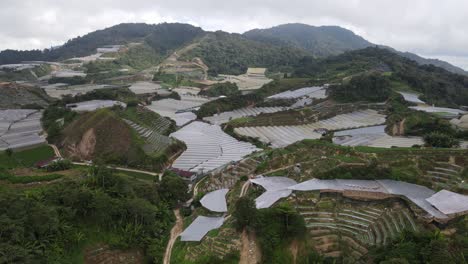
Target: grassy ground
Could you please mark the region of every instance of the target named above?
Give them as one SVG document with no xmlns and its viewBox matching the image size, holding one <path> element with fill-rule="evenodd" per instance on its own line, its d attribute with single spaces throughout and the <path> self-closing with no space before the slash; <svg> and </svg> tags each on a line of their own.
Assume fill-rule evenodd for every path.
<svg viewBox="0 0 468 264">
<path fill-rule="evenodd" d="M 0 152 L 0 168 L 9 169 L 20 167 L 33 167 L 36 163 L 40 161 L 45 160 L 54 156 L 54 150 L 49 146 L 41 146 L 36 148 L 31 149 L 12 153 L 12 155 L 9 155 L 5 152 Z"/>
</svg>

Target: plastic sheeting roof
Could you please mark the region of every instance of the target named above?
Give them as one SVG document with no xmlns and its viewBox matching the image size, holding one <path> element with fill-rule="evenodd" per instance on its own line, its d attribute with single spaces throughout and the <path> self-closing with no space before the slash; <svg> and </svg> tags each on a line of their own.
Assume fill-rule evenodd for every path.
<svg viewBox="0 0 468 264">
<path fill-rule="evenodd" d="M 181 234 L 181 241 L 199 241 L 210 231 L 221 227 L 224 221 L 224 217 L 212 217 L 198 216 Z"/>
<path fill-rule="evenodd" d="M 298 184 L 295 180 L 285 177 L 265 177 L 261 176 L 263 177 L 249 180 L 253 183 L 261 186 L 267 191 L 261 195 L 255 200 L 257 209 L 268 208 L 272 205 L 277 201 L 282 198 L 288 197 L 292 192 L 292 190 L 289 190 L 288 187 Z"/>
<path fill-rule="evenodd" d="M 431 216 L 441 219 L 447 218 L 447 216 L 442 212 L 433 207 L 426 199 L 432 197 L 435 193 L 434 191 L 426 187 L 414 184 L 399 181 L 389 180 L 342 180 L 338 179 L 334 180 L 325 180 L 313 179 L 308 181 L 289 187 L 290 190 L 305 191 L 328 190 L 333 190 L 338 192 L 343 191 L 355 191 L 372 192 L 402 196 L 403 196 L 423 209 Z"/>
<path fill-rule="evenodd" d="M 226 200 L 225 196 L 229 190 L 227 189 L 222 189 L 214 191 L 213 191 L 205 195 L 200 201 L 201 204 L 206 208 L 211 211 L 216 212 L 227 212 L 227 207 Z"/>
<path fill-rule="evenodd" d="M 114 107 L 112 106 L 118 105 L 126 108 L 126 104 L 118 101 L 110 100 L 90 100 L 92 101 L 78 102 L 80 103 L 67 104 L 66 107 L 72 109 L 72 110 L 77 112 L 94 111 L 98 109 L 105 108 Z"/>
<path fill-rule="evenodd" d="M 346 136 L 350 135 L 351 136 L 355 135 L 368 134 L 385 134 L 385 125 L 381 125 L 379 126 L 375 126 L 360 128 L 347 130 L 339 131 L 335 132 L 334 135 L 335 137 L 340 136 Z"/>
<path fill-rule="evenodd" d="M 419 96 L 418 94 L 405 92 L 399 92 L 404 98 L 405 101 L 415 103 L 425 104 L 426 103 L 418 98 Z"/>
<path fill-rule="evenodd" d="M 463 195 L 445 190 L 443 190 L 426 199 L 429 203 L 445 214 L 451 214 L 462 213 L 468 211 L 468 196 Z"/>
<path fill-rule="evenodd" d="M 267 99 L 294 99 L 303 97 L 316 92 L 320 90 L 324 89 L 324 87 L 305 87 L 295 90 L 290 90 L 277 94 L 268 97 Z"/>
</svg>

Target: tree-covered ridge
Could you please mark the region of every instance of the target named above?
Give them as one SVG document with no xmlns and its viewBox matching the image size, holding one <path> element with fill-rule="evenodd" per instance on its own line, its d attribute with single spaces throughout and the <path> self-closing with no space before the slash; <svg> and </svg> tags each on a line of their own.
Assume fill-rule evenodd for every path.
<svg viewBox="0 0 468 264">
<path fill-rule="evenodd" d="M 17 191 L 10 186 L 4 187 L 0 193 L 0 244 L 0 263 L 77 263 L 80 255 L 82 255 L 84 247 L 97 242 L 104 243 L 119 249 L 137 248 L 142 249 L 149 262 L 160 263 L 174 218 L 169 208 L 186 197 L 179 197 L 180 191 L 187 187 L 184 180 L 167 175 L 160 184 L 121 176 L 110 170 L 102 167 L 94 167 L 81 172 L 81 176 L 74 179 L 69 178 L 43 187 Z"/>
<path fill-rule="evenodd" d="M 251 30 L 243 34 L 246 38 L 257 41 L 277 45 L 287 45 L 302 49 L 317 57 L 323 57 L 340 54 L 346 51 L 360 49 L 373 45 L 359 36 L 355 35 L 353 32 L 337 26 L 324 26 L 318 27 L 302 24 L 285 24 L 267 29 L 257 29 Z"/>
<path fill-rule="evenodd" d="M 230 74 L 237 75 L 245 73 L 248 67 L 265 67 L 271 70 L 281 70 L 287 69 L 299 61 L 299 59 L 308 54 L 307 52 L 293 47 L 272 45 L 250 40 L 238 34 L 230 34 L 219 30 L 218 32 L 210 33 L 201 39 L 196 47 L 183 55 L 183 59 L 189 60 L 196 57 L 201 58 L 208 67 L 211 75 L 224 74 Z"/>
</svg>

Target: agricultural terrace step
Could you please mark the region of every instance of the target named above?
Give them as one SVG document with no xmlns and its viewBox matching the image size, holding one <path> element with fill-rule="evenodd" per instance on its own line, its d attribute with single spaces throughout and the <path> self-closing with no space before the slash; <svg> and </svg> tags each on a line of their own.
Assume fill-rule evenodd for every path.
<svg viewBox="0 0 468 264">
<path fill-rule="evenodd" d="M 446 172 L 450 174 L 458 174 L 461 172 L 458 170 L 451 169 L 439 167 L 435 167 L 434 170 L 439 171 Z"/>
<path fill-rule="evenodd" d="M 457 176 L 456 174 L 450 174 L 445 172 L 435 171 L 428 171 L 429 174 L 433 175 L 444 176 L 448 178 L 458 177 Z"/>
</svg>

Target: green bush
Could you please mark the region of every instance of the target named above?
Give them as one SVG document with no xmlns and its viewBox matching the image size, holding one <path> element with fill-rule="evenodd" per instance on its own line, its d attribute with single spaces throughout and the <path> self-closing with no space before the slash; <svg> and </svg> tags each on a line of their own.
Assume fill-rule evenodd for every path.
<svg viewBox="0 0 468 264">
<path fill-rule="evenodd" d="M 460 140 L 457 139 L 450 135 L 445 134 L 438 132 L 433 132 L 424 136 L 423 138 L 426 145 L 431 147 L 446 148 L 456 147 L 460 145 Z"/>
<path fill-rule="evenodd" d="M 225 83 L 219 83 L 212 86 L 209 89 L 200 91 L 200 95 L 203 95 L 211 97 L 227 96 L 231 96 L 240 95 L 240 92 L 236 83 L 227 82 Z"/>
</svg>

